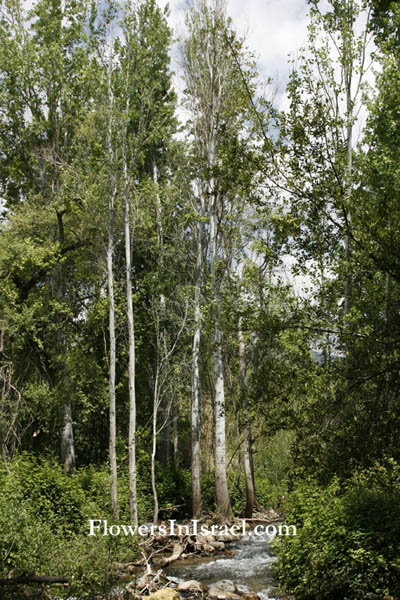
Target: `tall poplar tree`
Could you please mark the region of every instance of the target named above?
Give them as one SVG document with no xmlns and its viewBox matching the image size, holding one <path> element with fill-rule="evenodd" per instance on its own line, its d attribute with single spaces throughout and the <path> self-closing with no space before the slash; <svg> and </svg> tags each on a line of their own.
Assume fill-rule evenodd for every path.
<svg viewBox="0 0 400 600">
<path fill-rule="evenodd" d="M 367 454 L 360 449 L 365 448 L 368 428 L 359 427 L 357 436 L 353 429 L 354 423 L 364 420 L 363 398 L 364 365 L 372 362 L 371 349 L 363 342 L 368 320 L 367 315 L 372 313 L 365 300 L 367 281 L 365 257 L 367 252 L 357 231 L 360 212 L 365 205 L 362 192 L 362 174 L 359 167 L 360 153 L 357 142 L 361 135 L 359 115 L 368 108 L 363 104 L 367 73 L 371 60 L 369 56 L 370 28 L 370 11 L 365 3 L 354 0 L 331 0 L 326 7 L 316 1 L 310 2 L 312 8 L 308 51 L 302 55 L 297 69 L 292 71 L 288 88 L 291 108 L 282 120 L 281 170 L 280 179 L 291 212 L 293 241 L 292 250 L 298 256 L 298 269 L 313 281 L 314 292 L 308 303 L 314 347 L 321 351 L 324 376 L 329 383 L 324 392 L 318 392 L 318 422 L 325 440 L 324 461 L 332 471 L 348 469 L 347 455 L 351 451 L 362 463 Z M 305 447 L 312 443 L 306 426 L 300 444 Z M 358 439 L 350 451 L 349 439 Z"/>
<path fill-rule="evenodd" d="M 128 328 L 128 351 L 129 361 L 128 370 L 129 392 L 129 431 L 128 436 L 130 504 L 131 517 L 134 524 L 138 522 L 137 504 L 136 439 L 137 408 L 136 393 L 136 348 L 134 318 L 134 278 L 132 257 L 135 252 L 134 229 L 140 215 L 145 213 L 138 206 L 141 188 L 152 176 L 153 162 L 163 156 L 175 126 L 174 116 L 175 96 L 171 89 L 171 75 L 169 69 L 169 55 L 170 33 L 166 20 L 166 14 L 162 12 L 153 0 L 144 0 L 138 3 L 127 2 L 122 5 L 121 34 L 115 41 L 113 48 L 114 56 L 112 82 L 113 111 L 116 130 L 120 140 L 120 157 L 118 175 L 123 193 L 124 219 L 126 308 Z"/>
<path fill-rule="evenodd" d="M 53 249 L 51 261 L 44 265 L 37 264 L 31 273 L 10 273 L 18 290 L 20 310 L 28 310 L 28 306 L 39 308 L 36 298 L 41 297 L 48 307 L 49 323 L 36 321 L 36 332 L 31 338 L 31 344 L 38 359 L 38 369 L 59 404 L 61 436 L 61 459 L 66 471 L 71 472 L 75 465 L 75 453 L 71 401 L 73 386 L 69 369 L 69 359 L 72 337 L 72 313 L 76 313 L 76 292 L 70 278 L 78 250 L 90 242 L 81 236 L 82 228 L 76 227 L 77 213 L 81 211 L 82 205 L 67 183 L 74 156 L 74 139 L 88 108 L 92 88 L 88 77 L 89 57 L 85 29 L 88 18 L 86 1 L 67 3 L 58 0 L 38 0 L 28 12 L 25 3 L 14 0 L 2 4 L 0 63 L 1 79 L 0 102 L 3 122 L 0 133 L 2 146 L 1 171 L 2 195 L 11 214 L 25 214 L 29 220 L 35 211 L 42 220 L 42 241 Z M 35 239 L 33 219 L 31 236 L 34 252 L 41 253 Z"/>
<path fill-rule="evenodd" d="M 195 287 L 195 331 L 193 343 L 192 441 L 192 467 L 193 511 L 196 515 L 201 511 L 200 480 L 200 371 L 199 364 L 202 320 L 204 316 L 201 297 L 201 288 L 204 283 L 204 274 L 208 275 L 213 333 L 212 355 L 213 359 L 213 385 L 215 392 L 215 466 L 217 506 L 222 518 L 229 519 L 232 514 L 227 484 L 226 463 L 226 425 L 225 382 L 223 352 L 223 299 L 224 287 L 232 268 L 236 245 L 234 228 L 240 221 L 249 185 L 247 177 L 245 157 L 247 153 L 244 131 L 244 116 L 245 112 L 244 91 L 237 69 L 236 61 L 231 52 L 230 43 L 238 48 L 239 60 L 243 62 L 241 41 L 237 40 L 226 14 L 225 2 L 219 0 L 209 3 L 201 0 L 192 6 L 187 15 L 188 38 L 183 46 L 183 56 L 187 106 L 191 113 L 191 135 L 193 142 L 194 197 L 197 203 L 197 257 Z"/>
</svg>

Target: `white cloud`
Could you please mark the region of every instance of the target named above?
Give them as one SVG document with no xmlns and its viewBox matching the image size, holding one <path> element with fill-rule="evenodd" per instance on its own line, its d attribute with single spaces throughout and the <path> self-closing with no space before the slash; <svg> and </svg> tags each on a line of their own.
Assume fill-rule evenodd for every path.
<svg viewBox="0 0 400 600">
<path fill-rule="evenodd" d="M 250 51 L 255 53 L 260 74 L 263 79 L 272 77 L 279 92 L 282 93 L 285 87 L 289 70 L 288 57 L 290 53 L 296 53 L 306 40 L 308 17 L 308 6 L 306 0 L 247 0 L 244 4 L 243 0 L 228 0 L 227 7 L 228 13 L 232 18 L 234 27 L 238 33 L 246 36 L 246 43 Z M 183 38 L 185 34 L 184 14 L 187 4 L 186 0 L 159 0 L 160 7 L 164 7 L 169 4 L 171 13 L 169 19 L 169 23 L 173 29 L 175 38 Z M 172 52 L 173 67 L 177 72 L 179 68 L 177 47 Z"/>
<path fill-rule="evenodd" d="M 272 77 L 272 91 L 275 95 L 275 104 L 282 109 L 287 108 L 288 100 L 285 90 L 291 66 L 288 55 L 296 59 L 300 49 L 307 44 L 307 27 L 309 23 L 309 6 L 306 0 L 227 0 L 227 11 L 233 22 L 234 29 L 241 35 L 245 35 L 247 48 L 255 54 L 260 78 L 265 81 Z M 312 293 L 313 286 L 311 276 L 300 276 L 294 277 L 291 271 L 296 262 L 294 258 L 286 255 L 281 275 L 293 284 L 297 296 L 302 296 Z M 186 0 L 170 0 L 169 4 L 171 12 L 169 22 L 173 29 L 175 38 L 182 40 L 185 35 L 184 15 L 188 4 Z M 179 51 L 176 43 L 172 51 L 173 68 L 176 74 L 174 82 L 180 97 L 182 97 L 183 87 L 179 65 Z M 331 9 L 327 0 L 321 0 L 320 7 L 322 12 Z M 362 130 L 362 125 L 365 119 L 364 110 L 361 114 L 357 133 Z M 185 114 L 181 108 L 178 114 L 182 121 L 185 121 Z M 166 6 L 168 0 L 158 0 L 161 7 Z M 368 80 L 373 83 L 373 75 L 368 73 Z M 357 26 L 362 30 L 363 16 Z M 355 135 L 355 144 L 359 136 Z M 373 48 L 368 48 L 368 54 Z"/>
<path fill-rule="evenodd" d="M 308 19 L 307 14 L 308 7 L 305 0 L 248 0 L 245 5 L 239 0 L 231 0 L 227 8 L 239 33 L 247 32 L 247 46 L 256 53 L 260 70 L 264 77 L 273 77 L 280 85 L 286 81 L 288 70 L 288 53 L 294 53 L 305 43 Z"/>
<path fill-rule="evenodd" d="M 258 69 L 261 80 L 266 81 L 272 77 L 272 92 L 278 106 L 284 107 L 286 103 L 285 90 L 290 67 L 288 59 L 289 54 L 296 55 L 297 51 L 305 44 L 307 35 L 308 14 L 308 5 L 306 0 L 247 0 L 244 4 L 243 0 L 227 0 L 227 12 L 232 19 L 234 28 L 239 34 L 245 36 L 248 49 L 255 54 Z M 185 12 L 188 6 L 187 0 L 157 0 L 162 9 L 168 4 L 170 9 L 169 23 L 173 31 L 175 42 L 171 52 L 172 66 L 175 73 L 174 85 L 180 99 L 182 99 L 184 86 L 181 75 L 179 52 L 179 45 L 185 37 Z M 181 107 L 178 111 L 179 117 L 184 123 L 186 119 L 184 111 Z"/>
</svg>

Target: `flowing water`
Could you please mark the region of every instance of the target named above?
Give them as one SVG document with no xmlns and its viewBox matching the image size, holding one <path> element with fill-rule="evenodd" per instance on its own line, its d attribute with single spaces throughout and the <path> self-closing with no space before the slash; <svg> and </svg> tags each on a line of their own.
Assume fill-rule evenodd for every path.
<svg viewBox="0 0 400 600">
<path fill-rule="evenodd" d="M 179 581 L 194 579 L 208 585 L 224 579 L 228 579 L 234 582 L 240 591 L 252 591 L 258 593 L 262 600 L 278 598 L 276 590 L 276 581 L 274 577 L 273 566 L 276 560 L 270 547 L 271 535 L 255 536 L 249 535 L 245 536 L 230 544 L 226 544 L 227 549 L 233 552 L 232 556 L 218 556 L 210 558 L 201 558 L 176 561 L 165 573 L 174 580 Z"/>
</svg>

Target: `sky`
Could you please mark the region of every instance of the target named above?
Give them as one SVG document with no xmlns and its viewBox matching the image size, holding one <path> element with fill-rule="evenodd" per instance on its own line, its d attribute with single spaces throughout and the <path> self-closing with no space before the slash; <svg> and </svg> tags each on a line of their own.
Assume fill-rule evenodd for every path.
<svg viewBox="0 0 400 600">
<path fill-rule="evenodd" d="M 244 35 L 248 49 L 256 55 L 257 69 L 261 79 L 265 81 L 272 78 L 272 85 L 266 95 L 274 98 L 274 105 L 278 108 L 285 109 L 289 105 L 285 90 L 291 66 L 289 58 L 296 60 L 300 49 L 307 45 L 307 27 L 309 23 L 309 6 L 306 0 L 227 0 L 227 14 L 232 18 L 234 28 L 240 35 Z M 179 64 L 179 40 L 185 37 L 184 15 L 188 5 L 188 0 L 158 0 L 158 4 L 163 8 L 169 3 L 170 11 L 169 23 L 176 41 L 171 54 L 172 67 L 175 72 L 175 88 L 178 92 L 178 96 L 182 97 L 183 85 Z M 292 286 L 297 295 L 308 295 L 313 288 L 311 280 L 308 276 L 295 277 L 291 271 L 296 262 L 293 256 L 285 256 L 281 274 Z M 330 9 L 328 0 L 320 0 L 319 5 L 322 12 Z M 359 133 L 354 136 L 357 143 L 365 116 L 362 112 L 359 116 Z M 185 122 L 185 114 L 181 106 L 178 110 L 178 117 Z M 361 18 L 356 26 L 362 32 L 363 19 Z M 372 74 L 368 74 L 366 78 L 373 82 Z M 367 51 L 368 56 L 372 48 Z"/>
<path fill-rule="evenodd" d="M 288 56 L 290 52 L 294 57 L 301 46 L 305 44 L 307 35 L 308 13 L 308 6 L 306 0 L 227 0 L 227 12 L 233 21 L 234 29 L 240 34 L 246 36 L 246 44 L 251 52 L 255 53 L 261 78 L 267 80 L 270 76 L 273 80 L 273 88 L 277 95 L 277 100 L 283 100 L 289 69 Z M 184 15 L 188 0 L 158 0 L 158 4 L 164 8 L 168 2 L 171 11 L 169 23 L 173 30 L 175 38 L 181 39 L 185 36 Z M 177 42 L 172 54 L 173 69 L 176 73 L 176 83 L 178 90 L 182 89 L 179 73 L 178 54 Z"/>
<path fill-rule="evenodd" d="M 233 22 L 233 27 L 240 35 L 244 35 L 248 49 L 255 54 L 260 79 L 266 81 L 272 77 L 272 89 L 275 105 L 282 108 L 285 104 L 285 90 L 290 68 L 289 55 L 295 58 L 300 48 L 306 44 L 309 6 L 305 0 L 227 0 L 227 11 Z M 187 0 L 172 0 L 168 2 L 170 9 L 169 22 L 176 40 L 172 53 L 172 67 L 175 72 L 175 85 L 179 96 L 183 89 L 179 63 L 179 40 L 185 37 L 184 15 L 187 5 Z M 294 289 L 295 293 L 301 295 L 303 290 L 311 285 L 309 278 L 295 278 L 291 273 L 292 257 L 286 256 L 280 274 Z M 184 112 L 181 108 L 177 111 L 181 120 L 185 120 Z M 167 6 L 167 0 L 158 0 L 158 4 L 162 7 Z"/>
</svg>

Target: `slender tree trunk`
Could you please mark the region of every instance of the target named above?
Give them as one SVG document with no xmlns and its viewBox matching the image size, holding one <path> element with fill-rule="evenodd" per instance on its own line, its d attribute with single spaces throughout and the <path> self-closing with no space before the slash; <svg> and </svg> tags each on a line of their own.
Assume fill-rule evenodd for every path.
<svg viewBox="0 0 400 600">
<path fill-rule="evenodd" d="M 346 225 L 346 231 L 344 243 L 345 245 L 345 249 L 346 269 L 349 269 L 349 261 L 351 254 L 351 235 L 352 221 L 350 205 L 352 190 L 352 125 L 348 123 L 347 130 L 347 177 L 345 197 Z M 352 303 L 352 293 L 353 283 L 351 274 L 348 273 L 345 282 L 345 289 L 344 312 L 346 315 L 350 311 Z M 351 103 L 351 98 L 347 100 Z"/>
<path fill-rule="evenodd" d="M 247 415 L 247 369 L 245 349 L 245 343 L 242 329 L 241 318 L 239 320 L 239 351 L 240 373 L 240 382 L 242 402 L 242 412 L 244 420 L 243 439 L 243 462 L 246 486 L 246 500 L 245 517 L 250 519 L 256 505 L 256 500 L 253 475 L 251 461 L 251 441 L 250 428 Z"/>
<path fill-rule="evenodd" d="M 70 474 L 74 471 L 75 465 L 75 455 L 74 442 L 72 418 L 71 404 L 68 398 L 64 404 L 62 410 L 61 448 L 61 459 L 63 466 L 65 472 Z"/>
<path fill-rule="evenodd" d="M 184 57 L 185 63 L 185 77 L 191 99 L 194 124 L 194 133 L 199 159 L 201 187 L 200 194 L 202 201 L 207 208 L 207 216 L 209 220 L 210 266 L 214 324 L 213 373 L 215 396 L 215 467 L 217 507 L 221 518 L 225 520 L 230 519 L 232 515 L 227 483 L 226 465 L 225 408 L 221 326 L 221 273 L 217 273 L 218 249 L 217 210 L 222 209 L 223 199 L 219 197 L 216 184 L 218 180 L 215 175 L 217 146 L 221 135 L 219 125 L 229 120 L 228 113 L 224 113 L 227 92 L 231 81 L 227 75 L 226 67 L 228 63 L 225 41 L 226 9 L 224 0 L 215 0 L 210 4 L 203 0 L 193 9 L 190 22 L 191 40 L 187 45 Z M 192 465 L 193 513 L 198 514 L 201 509 L 200 476 L 200 381 L 199 359 L 201 332 L 200 281 L 197 277 L 195 285 L 195 332 L 193 344 L 192 431 Z M 196 37 L 199 44 L 193 42 Z"/>
<path fill-rule="evenodd" d="M 163 427 L 161 435 L 160 462 L 166 467 L 170 459 L 170 435 L 171 423 L 169 414 L 170 412 L 170 405 L 166 389 L 161 400 L 162 409 Z M 158 169 L 155 161 L 153 159 L 153 181 L 155 189 L 156 211 L 157 232 L 159 252 L 159 267 L 161 274 L 164 269 L 164 236 L 162 218 L 162 208 L 158 185 Z M 166 300 L 165 295 L 161 292 L 160 299 L 161 343 L 166 354 L 166 334 L 164 325 L 166 313 Z"/>
<path fill-rule="evenodd" d="M 118 520 L 119 516 L 118 500 L 117 481 L 116 439 L 116 393 L 115 388 L 116 366 L 116 349 L 115 326 L 115 312 L 114 289 L 113 266 L 113 233 L 114 203 L 113 192 L 110 197 L 109 222 L 109 234 L 107 254 L 107 270 L 109 305 L 109 342 L 110 346 L 109 351 L 109 449 L 111 476 L 111 498 L 112 510 L 114 518 Z"/>
<path fill-rule="evenodd" d="M 175 385 L 174 384 L 173 399 L 173 453 L 174 463 L 175 467 L 178 467 L 179 461 L 179 441 L 178 430 L 179 410 L 176 393 Z"/>
<path fill-rule="evenodd" d="M 347 32 L 344 36 L 344 48 L 343 52 L 344 72 L 344 78 L 346 101 L 346 164 L 345 199 L 344 205 L 346 232 L 344 241 L 345 249 L 346 269 L 349 270 L 349 262 L 351 251 L 352 218 L 350 205 L 353 188 L 353 151 L 352 146 L 353 124 L 353 114 L 352 83 L 352 60 L 348 53 L 348 47 L 351 41 L 347 38 L 351 35 Z M 348 272 L 345 283 L 345 289 L 344 310 L 345 316 L 350 311 L 352 303 L 353 285 L 352 275 Z M 350 22 L 349 27 L 353 27 Z"/>
<path fill-rule="evenodd" d="M 131 267 L 131 244 L 130 221 L 131 206 L 130 191 L 130 180 L 128 172 L 127 143 L 127 123 L 129 112 L 129 97 L 127 94 L 126 106 L 126 110 L 123 140 L 123 170 L 125 197 L 125 208 L 124 221 L 125 243 L 126 285 L 128 329 L 129 343 L 129 364 L 128 369 L 129 391 L 129 430 L 128 434 L 129 478 L 130 506 L 130 514 L 132 522 L 134 526 L 138 526 L 137 497 L 136 447 L 136 401 L 135 378 L 135 337 L 132 292 Z"/>
<path fill-rule="evenodd" d="M 242 494 L 242 491 L 240 486 L 241 482 L 242 470 L 242 453 L 239 448 L 237 455 L 237 476 L 236 487 L 239 493 Z M 240 408 L 236 413 L 236 429 L 237 439 L 240 439 L 241 435 L 241 413 Z M 233 460 L 233 456 L 232 458 L 231 460 Z"/>
<path fill-rule="evenodd" d="M 215 306 L 214 346 L 213 359 L 214 382 L 215 392 L 215 464 L 216 494 L 217 508 L 222 518 L 229 521 L 232 517 L 232 513 L 227 482 L 226 461 L 226 427 L 225 392 L 222 350 L 222 338 L 220 326 L 221 314 L 221 305 L 220 284 L 217 278 L 216 268 L 217 256 L 217 212 L 216 207 L 217 199 L 214 194 L 210 215 L 210 266 Z M 213 181 L 210 188 L 214 189 Z"/>
<path fill-rule="evenodd" d="M 156 370 L 156 374 L 154 386 L 153 405 L 152 432 L 152 441 L 151 464 L 151 481 L 153 500 L 153 521 L 154 525 L 158 525 L 158 520 L 159 506 L 155 472 L 156 465 L 155 461 L 156 459 L 157 437 L 157 418 L 159 403 L 158 378 L 159 376 L 158 371 L 159 366 L 157 363 Z"/>
<path fill-rule="evenodd" d="M 203 267 L 203 225 L 200 220 L 198 227 L 195 290 L 194 301 L 195 333 L 194 331 L 192 354 L 192 395 L 191 418 L 191 431 L 192 457 L 191 461 L 192 481 L 192 512 L 194 518 L 200 518 L 202 511 L 201 476 L 201 385 L 200 362 L 200 352 L 202 329 L 201 290 Z M 204 202 L 201 197 L 201 217 L 204 217 Z"/>
<path fill-rule="evenodd" d="M 232 512 L 229 495 L 227 482 L 226 461 L 226 420 L 225 407 L 224 380 L 221 341 L 221 331 L 217 322 L 215 330 L 214 341 L 215 347 L 213 360 L 215 387 L 215 462 L 216 492 L 217 508 L 222 518 L 229 520 L 232 518 Z"/>
<path fill-rule="evenodd" d="M 66 473 L 71 474 L 75 468 L 75 451 L 73 431 L 72 412 L 70 399 L 71 395 L 70 376 L 68 370 L 68 365 L 64 362 L 62 376 L 62 390 L 63 402 L 61 410 L 61 422 L 60 445 L 61 462 Z M 58 264 L 53 271 L 53 283 L 55 296 L 59 302 L 63 302 L 64 298 L 64 289 L 65 285 L 64 278 L 64 274 L 62 270 L 62 265 Z M 63 326 L 60 319 L 59 328 L 57 334 L 59 351 L 65 355 L 68 354 L 68 343 L 65 337 Z M 65 243 L 63 219 L 64 211 L 57 212 L 59 243 L 62 249 Z"/>
<path fill-rule="evenodd" d="M 167 398 L 164 398 L 163 418 L 164 426 L 162 430 L 161 444 L 160 453 L 160 460 L 163 465 L 166 466 L 170 463 L 170 443 L 171 423 L 169 417 L 168 408 L 166 405 Z"/>
<path fill-rule="evenodd" d="M 110 59 L 108 67 L 107 79 L 109 106 L 109 112 L 107 140 L 110 170 L 109 216 L 108 229 L 107 264 L 107 274 L 109 305 L 109 423 L 109 451 L 111 478 L 111 499 L 113 518 L 119 520 L 118 491 L 118 482 L 116 448 L 116 392 L 115 388 L 116 368 L 116 352 L 115 319 L 114 283 L 113 266 L 114 242 L 114 219 L 116 188 L 116 177 L 114 160 L 113 139 L 113 116 L 114 100 L 111 82 L 111 60 L 112 56 L 110 51 Z"/>
<path fill-rule="evenodd" d="M 192 454 L 191 466 L 192 474 L 192 509 L 193 517 L 197 518 L 201 515 L 202 509 L 201 480 L 201 446 L 200 442 L 201 426 L 201 390 L 200 367 L 200 351 L 201 331 L 202 327 L 201 320 L 200 297 L 200 292 L 198 284 L 196 284 L 195 295 L 195 332 L 193 340 L 192 367 L 192 396 L 191 419 L 191 432 Z"/>
<path fill-rule="evenodd" d="M 221 318 L 221 275 L 217 274 L 218 250 L 218 211 L 220 200 L 215 177 L 210 177 L 208 189 L 210 199 L 209 212 L 210 234 L 210 263 L 211 283 L 213 291 L 213 299 L 215 304 L 214 319 L 214 346 L 213 361 L 215 396 L 215 471 L 217 508 L 222 519 L 229 521 L 232 517 L 232 512 L 227 482 L 226 461 L 226 427 L 225 388 L 222 349 Z M 211 82 L 208 158 L 208 163 L 211 172 L 215 168 L 216 146 L 216 115 L 221 106 L 221 82 L 223 75 L 216 67 L 214 61 L 210 64 Z"/>
<path fill-rule="evenodd" d="M 255 508 L 260 511 L 261 507 L 257 499 L 257 494 L 256 492 L 255 479 L 254 460 L 252 448 L 253 448 L 251 429 L 249 429 L 249 444 L 250 452 L 249 456 L 251 471 L 252 480 L 253 484 L 255 503 Z"/>
</svg>

